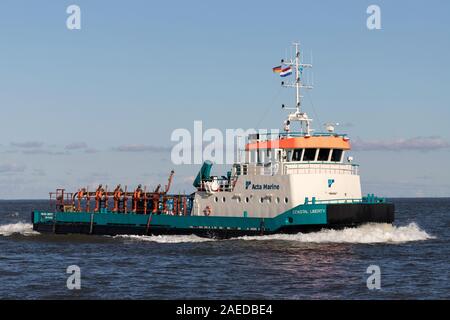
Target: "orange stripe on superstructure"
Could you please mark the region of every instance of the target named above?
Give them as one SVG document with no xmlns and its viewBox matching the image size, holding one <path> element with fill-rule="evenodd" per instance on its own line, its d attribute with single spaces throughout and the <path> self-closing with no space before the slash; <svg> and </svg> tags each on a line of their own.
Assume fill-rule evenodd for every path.
<svg viewBox="0 0 450 320">
<path fill-rule="evenodd" d="M 272 149 L 276 148 L 283 149 L 290 149 L 313 148 L 322 148 L 339 149 L 348 150 L 351 148 L 349 140 L 344 140 L 343 136 L 312 136 L 310 137 L 296 137 L 265 141 L 250 143 L 246 145 L 246 150 L 265 149 Z"/>
</svg>

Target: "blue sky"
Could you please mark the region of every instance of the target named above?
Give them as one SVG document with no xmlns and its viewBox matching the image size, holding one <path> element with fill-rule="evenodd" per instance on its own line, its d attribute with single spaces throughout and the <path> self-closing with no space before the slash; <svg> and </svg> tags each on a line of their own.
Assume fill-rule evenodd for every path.
<svg viewBox="0 0 450 320">
<path fill-rule="evenodd" d="M 278 128 L 286 116 L 280 109 L 281 103 L 292 103 L 292 92 L 280 89 L 280 81 L 271 71 L 295 39 L 301 41 L 307 59 L 313 52 L 315 88 L 305 102 L 305 109 L 315 120 L 315 128 L 319 129 L 324 122 L 335 121 L 342 124 L 339 130 L 349 133 L 355 145 L 354 158 L 361 166 L 363 191 L 388 196 L 450 196 L 450 150 L 449 107 L 450 5 L 447 1 L 284 1 L 282 5 L 277 1 L 80 1 L 29 1 L 16 0 L 0 2 L 0 199 L 19 198 L 46 198 L 49 191 L 62 186 L 72 189 L 101 182 L 110 185 L 119 183 L 131 185 L 165 183 L 171 168 L 176 171 L 173 191 L 191 191 L 191 180 L 198 170 L 198 165 L 175 166 L 170 163 L 171 132 L 177 128 L 193 129 L 193 120 L 202 120 L 205 128 Z M 366 27 L 366 8 L 371 4 L 380 5 L 382 29 L 369 31 Z M 81 30 L 68 30 L 66 9 L 71 3 L 81 7 Z"/>
</svg>

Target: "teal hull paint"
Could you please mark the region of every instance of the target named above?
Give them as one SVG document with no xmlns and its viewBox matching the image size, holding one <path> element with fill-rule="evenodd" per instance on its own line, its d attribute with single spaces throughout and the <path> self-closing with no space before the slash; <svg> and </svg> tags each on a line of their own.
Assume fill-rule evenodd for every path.
<svg viewBox="0 0 450 320">
<path fill-rule="evenodd" d="M 110 226 L 129 226 L 142 227 L 146 228 L 150 219 L 150 224 L 149 231 L 154 227 L 162 227 L 172 229 L 191 229 L 195 228 L 208 229 L 227 229 L 250 230 L 258 230 L 263 229 L 268 232 L 275 232 L 279 229 L 286 226 L 311 225 L 327 225 L 327 206 L 324 204 L 309 204 L 307 205 L 300 205 L 273 218 L 205 216 L 182 216 L 160 215 L 150 215 L 113 213 L 61 212 L 39 212 L 35 211 L 33 215 L 33 224 L 91 224 L 91 219 L 93 219 L 93 225 Z"/>
</svg>

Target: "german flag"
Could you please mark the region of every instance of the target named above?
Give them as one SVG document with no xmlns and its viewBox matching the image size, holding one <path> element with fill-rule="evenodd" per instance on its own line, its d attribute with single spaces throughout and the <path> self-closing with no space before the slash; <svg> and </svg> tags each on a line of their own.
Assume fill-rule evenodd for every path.
<svg viewBox="0 0 450 320">
<path fill-rule="evenodd" d="M 278 67 L 273 67 L 272 69 L 274 73 L 280 73 L 282 70 L 282 66 L 276 66 Z"/>
</svg>

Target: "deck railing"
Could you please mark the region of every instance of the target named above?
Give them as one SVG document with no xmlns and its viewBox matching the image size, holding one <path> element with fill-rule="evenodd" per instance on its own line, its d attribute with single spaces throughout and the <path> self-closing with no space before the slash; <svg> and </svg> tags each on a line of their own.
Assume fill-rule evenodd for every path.
<svg viewBox="0 0 450 320">
<path fill-rule="evenodd" d="M 359 166 L 355 164 L 334 163 L 308 162 L 304 163 L 298 162 L 293 163 L 283 163 L 283 174 L 319 174 L 323 173 L 330 174 L 341 174 L 358 175 L 358 170 Z"/>
<path fill-rule="evenodd" d="M 242 168 L 246 168 L 241 170 L 240 165 L 234 168 L 233 174 L 237 176 L 242 175 L 261 175 L 270 176 L 278 174 L 319 174 L 323 173 L 328 174 L 340 174 L 359 175 L 359 165 L 355 164 L 347 163 L 314 162 L 285 162 L 283 163 L 255 164 L 242 164 Z"/>
<path fill-rule="evenodd" d="M 310 198 L 306 197 L 305 200 L 304 204 L 325 204 L 346 203 L 352 203 L 350 204 L 358 203 L 365 204 L 386 203 L 387 199 L 383 197 L 379 197 L 374 195 L 375 194 L 366 194 L 368 195 L 361 197 L 363 198 L 353 198 L 331 199 L 317 199 L 314 197 Z"/>
</svg>

